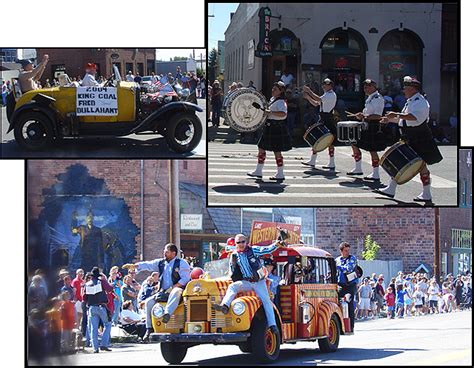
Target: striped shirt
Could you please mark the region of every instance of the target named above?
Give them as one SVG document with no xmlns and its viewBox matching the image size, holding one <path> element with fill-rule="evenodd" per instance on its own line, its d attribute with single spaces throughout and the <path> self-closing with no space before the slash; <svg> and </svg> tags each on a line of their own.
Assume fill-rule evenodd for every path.
<svg viewBox="0 0 474 368">
<path fill-rule="evenodd" d="M 253 246 L 245 248 L 243 252 L 234 251 L 237 257 L 237 263 L 239 266 L 242 273 L 244 279 L 249 278 L 253 278 L 253 274 L 251 264 L 250 266 L 249 260 L 247 254 L 248 250 L 251 249 L 256 257 L 256 261 L 260 263 L 258 269 L 261 265 L 259 258 L 264 255 L 272 253 L 277 247 L 276 243 L 268 246 Z"/>
</svg>

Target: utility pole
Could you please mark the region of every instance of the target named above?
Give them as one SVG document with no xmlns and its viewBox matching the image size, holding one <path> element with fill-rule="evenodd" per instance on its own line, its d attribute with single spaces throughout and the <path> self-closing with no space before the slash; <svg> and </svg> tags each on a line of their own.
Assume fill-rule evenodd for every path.
<svg viewBox="0 0 474 368">
<path fill-rule="evenodd" d="M 180 230 L 179 207 L 179 175 L 178 160 L 169 160 L 169 203 L 170 231 L 170 242 L 174 243 L 178 249 L 178 257 L 181 253 L 180 240 Z"/>
<path fill-rule="evenodd" d="M 436 277 L 437 283 L 439 280 L 441 271 L 440 270 L 440 234 L 439 213 L 439 208 L 435 207 L 435 234 L 434 255 L 434 276 Z"/>
</svg>

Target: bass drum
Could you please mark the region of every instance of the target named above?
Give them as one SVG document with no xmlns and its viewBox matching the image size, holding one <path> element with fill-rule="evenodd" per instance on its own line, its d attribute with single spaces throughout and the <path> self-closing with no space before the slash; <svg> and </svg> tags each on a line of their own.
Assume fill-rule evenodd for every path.
<svg viewBox="0 0 474 368">
<path fill-rule="evenodd" d="M 321 123 L 317 123 L 310 126 L 304 134 L 303 138 L 308 144 L 316 152 L 320 152 L 324 150 L 332 144 L 334 140 L 334 136 L 329 130 L 326 126 Z"/>
<path fill-rule="evenodd" d="M 258 103 L 265 110 L 268 106 L 268 102 L 262 94 L 251 88 L 239 88 L 232 92 L 225 98 L 223 107 L 225 119 L 229 122 L 230 127 L 240 132 L 252 132 L 258 130 L 265 122 L 267 117 L 264 113 L 264 111 L 253 106 L 252 103 Z"/>
<path fill-rule="evenodd" d="M 419 173 L 422 167 L 424 162 L 420 156 L 406 143 L 401 141 L 389 148 L 382 156 L 380 162 L 380 166 L 399 184 L 403 184 L 409 181 Z"/>
</svg>

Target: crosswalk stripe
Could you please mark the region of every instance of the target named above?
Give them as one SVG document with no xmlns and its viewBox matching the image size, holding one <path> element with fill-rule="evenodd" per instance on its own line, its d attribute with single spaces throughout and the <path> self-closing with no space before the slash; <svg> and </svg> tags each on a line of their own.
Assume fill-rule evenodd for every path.
<svg viewBox="0 0 474 368">
<path fill-rule="evenodd" d="M 287 188 L 337 188 L 344 189 L 354 187 L 352 188 L 360 189 L 360 185 L 356 184 L 352 185 L 348 184 L 342 187 L 340 184 L 299 184 L 295 183 L 291 184 L 286 183 L 286 179 L 282 182 L 263 182 L 256 185 L 252 183 L 240 183 L 236 182 L 230 183 L 208 183 L 208 187 L 221 186 L 242 186 L 242 188 L 251 188 L 274 187 L 279 187 L 285 184 Z"/>
<path fill-rule="evenodd" d="M 269 197 L 289 197 L 312 198 L 340 198 L 347 197 L 347 193 L 279 193 L 275 194 L 266 192 L 261 192 L 263 193 L 258 193 L 258 196 Z M 255 193 L 228 193 L 212 192 L 208 194 L 208 197 L 248 197 L 255 196 Z M 372 198 L 378 194 L 374 193 L 351 193 L 351 197 L 364 198 Z"/>
</svg>

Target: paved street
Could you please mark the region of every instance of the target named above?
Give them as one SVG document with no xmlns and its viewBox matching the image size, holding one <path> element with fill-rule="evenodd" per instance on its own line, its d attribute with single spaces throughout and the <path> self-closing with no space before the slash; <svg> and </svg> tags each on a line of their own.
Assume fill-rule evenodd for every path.
<svg viewBox="0 0 474 368">
<path fill-rule="evenodd" d="M 294 205 L 309 205 L 313 206 L 324 205 L 344 206 L 348 205 L 373 206 L 400 205 L 418 206 L 423 204 L 412 201 L 421 191 L 421 183 L 418 175 L 411 181 L 398 187 L 394 200 L 371 191 L 383 185 L 371 181 L 363 180 L 363 176 L 350 177 L 345 174 L 354 167 L 351 146 L 335 146 L 336 172 L 320 168 L 328 163 L 327 150 L 319 154 L 315 169 L 300 164 L 309 158 L 310 147 L 293 148 L 290 152 L 284 152 L 285 181 L 278 183 L 267 179 L 277 172 L 273 153 L 268 152 L 263 172 L 263 180 L 257 180 L 247 176 L 246 173 L 255 169 L 257 158 L 257 148 L 255 144 L 242 144 L 232 139 L 217 139 L 210 142 L 208 148 L 208 205 L 213 206 L 225 206 Z M 432 174 L 432 195 L 434 205 L 457 205 L 457 146 L 439 146 L 444 158 L 440 163 L 428 167 Z M 364 176 L 372 172 L 370 154 L 363 151 L 363 168 Z M 390 176 L 380 167 L 381 184 L 388 183 Z"/>
<path fill-rule="evenodd" d="M 22 150 L 17 144 L 14 139 L 13 131 L 6 135 L 9 125 L 6 115 L 6 108 L 1 107 L 1 153 L 0 157 L 11 158 L 31 158 L 52 157 L 83 158 L 87 157 L 102 158 L 112 157 L 137 158 L 202 158 L 206 156 L 206 130 L 204 126 L 206 115 L 205 111 L 197 114 L 203 125 L 203 134 L 200 144 L 191 152 L 187 154 L 179 154 L 170 150 L 167 145 L 164 137 L 157 135 L 131 135 L 115 138 L 93 139 L 66 139 L 62 142 L 46 151 L 38 152 L 30 152 Z M 198 99 L 199 106 L 204 109 L 206 108 L 206 99 Z"/>
<path fill-rule="evenodd" d="M 447 314 L 423 316 L 392 320 L 382 319 L 356 322 L 355 335 L 341 337 L 338 351 L 331 354 L 320 353 L 316 342 L 301 342 L 294 345 L 283 344 L 279 360 L 275 365 L 297 365 L 302 366 L 329 365 L 472 365 L 472 311 L 464 311 Z M 132 361 L 134 366 L 147 365 L 167 365 L 161 356 L 159 344 L 137 344 L 125 343 L 112 345 L 113 351 L 91 354 L 88 348 L 85 353 L 79 353 L 68 363 L 82 365 L 130 365 Z M 252 365 L 256 364 L 252 356 L 241 352 L 237 346 L 224 346 L 202 345 L 189 349 L 183 364 L 216 365 L 226 366 L 233 365 Z"/>
</svg>

